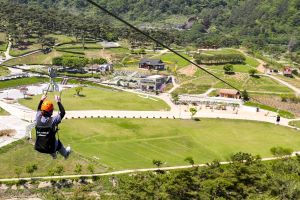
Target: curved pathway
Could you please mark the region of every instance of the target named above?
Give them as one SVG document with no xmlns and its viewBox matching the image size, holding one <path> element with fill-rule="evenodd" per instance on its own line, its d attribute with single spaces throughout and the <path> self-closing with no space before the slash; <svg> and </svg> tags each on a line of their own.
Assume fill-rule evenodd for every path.
<svg viewBox="0 0 300 200">
<path fill-rule="evenodd" d="M 266 76 L 273 79 L 278 82 L 282 84 L 283 85 L 284 85 L 289 88 L 295 92 L 297 96 L 300 96 L 300 89 L 280 79 L 274 76 L 266 74 L 265 74 L 261 76 Z"/>
<path fill-rule="evenodd" d="M 197 167 L 205 167 L 208 165 L 206 164 L 197 164 L 193 165 L 189 165 L 179 166 L 168 167 L 152 168 L 134 169 L 117 171 L 98 174 L 92 174 L 72 175 L 52 176 L 46 176 L 26 178 L 12 178 L 0 179 L 0 183 L 24 180 L 24 181 L 37 180 L 44 180 L 65 179 L 69 179 L 85 177 L 88 178 L 103 176 L 109 176 L 114 175 L 125 174 L 141 172 L 145 172 L 162 170 L 167 171 L 172 170 L 185 169 Z M 270 157 L 268 158 L 263 158 L 260 160 L 264 161 L 267 161 L 284 159 L 287 157 Z M 289 157 L 293 157 L 297 156 L 300 152 L 293 152 L 291 156 L 286 156 Z M 227 165 L 231 163 L 231 162 L 226 161 L 224 162 L 220 162 L 221 165 Z"/>
</svg>

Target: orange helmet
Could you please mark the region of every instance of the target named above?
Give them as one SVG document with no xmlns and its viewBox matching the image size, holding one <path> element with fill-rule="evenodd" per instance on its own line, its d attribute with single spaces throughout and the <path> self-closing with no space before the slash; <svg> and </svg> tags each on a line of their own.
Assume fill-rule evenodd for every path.
<svg viewBox="0 0 300 200">
<path fill-rule="evenodd" d="M 43 111 L 45 111 L 49 113 L 53 112 L 54 108 L 54 106 L 52 102 L 48 100 L 44 100 L 42 104 L 41 109 Z"/>
</svg>

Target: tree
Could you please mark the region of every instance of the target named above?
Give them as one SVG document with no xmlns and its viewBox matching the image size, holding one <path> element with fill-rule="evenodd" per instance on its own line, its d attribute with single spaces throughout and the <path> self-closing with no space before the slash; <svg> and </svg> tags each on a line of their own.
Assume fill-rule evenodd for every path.
<svg viewBox="0 0 300 200">
<path fill-rule="evenodd" d="M 183 160 L 185 161 L 189 163 L 189 164 L 193 166 L 195 163 L 192 157 L 187 157 Z"/>
<path fill-rule="evenodd" d="M 58 66 L 62 66 L 63 64 L 63 58 L 61 57 L 54 57 L 52 60 L 52 64 Z"/>
<path fill-rule="evenodd" d="M 80 174 L 82 171 L 82 165 L 80 164 L 76 164 L 74 171 L 76 174 Z"/>
<path fill-rule="evenodd" d="M 80 96 L 80 92 L 82 92 L 83 88 L 82 86 L 77 86 L 79 87 L 75 87 L 76 95 L 79 96 Z"/>
<path fill-rule="evenodd" d="M 107 63 L 107 60 L 103 58 L 98 58 L 96 59 L 92 59 L 90 62 L 90 64 L 99 64 L 99 65 Z"/>
<path fill-rule="evenodd" d="M 192 119 L 193 117 L 197 112 L 197 109 L 195 108 L 190 108 L 190 110 L 189 110 L 191 114 Z"/>
<path fill-rule="evenodd" d="M 249 101 L 250 100 L 248 92 L 245 90 L 243 90 L 242 95 L 243 100 L 245 101 Z"/>
<path fill-rule="evenodd" d="M 225 72 L 225 74 L 233 74 L 233 65 L 229 64 L 226 64 L 223 68 Z"/>
<path fill-rule="evenodd" d="M 26 166 L 26 173 L 30 174 L 31 178 L 32 176 L 32 175 L 38 168 L 36 164 L 30 164 Z"/>
<path fill-rule="evenodd" d="M 253 76 L 253 78 L 258 71 L 255 69 L 251 69 L 247 72 L 249 72 L 250 76 Z"/>
<path fill-rule="evenodd" d="M 179 100 L 179 96 L 178 93 L 174 92 L 170 95 L 172 96 L 172 100 L 173 100 L 175 104 L 177 104 Z"/>
<path fill-rule="evenodd" d="M 158 168 L 160 168 L 163 163 L 161 162 L 163 161 L 157 160 L 153 160 L 152 163 Z"/>
</svg>

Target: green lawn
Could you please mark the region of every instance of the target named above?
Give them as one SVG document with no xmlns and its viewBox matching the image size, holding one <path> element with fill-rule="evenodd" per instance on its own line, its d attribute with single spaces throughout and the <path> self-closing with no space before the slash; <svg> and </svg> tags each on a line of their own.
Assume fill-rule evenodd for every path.
<svg viewBox="0 0 300 200">
<path fill-rule="evenodd" d="M 68 110 L 140 110 L 142 111 L 168 110 L 169 106 L 164 102 L 160 100 L 155 101 L 151 99 L 146 99 L 134 94 L 126 92 L 108 89 L 102 88 L 84 88 L 81 94 L 85 96 L 81 97 L 75 97 L 75 89 L 70 89 L 63 91 L 62 96 L 62 101 L 67 111 Z M 31 100 L 25 99 L 21 99 L 20 103 L 30 108 L 35 109 L 39 100 L 41 95 L 33 97 Z M 53 100 L 54 93 L 49 93 L 49 98 Z"/>
<path fill-rule="evenodd" d="M 31 52 L 34 51 L 41 49 L 41 45 L 39 44 L 35 44 L 37 43 L 30 45 L 25 49 L 24 50 L 20 50 L 16 48 L 12 48 L 10 51 L 10 55 L 15 57 L 23 55 Z"/>
<path fill-rule="evenodd" d="M 50 155 L 48 155 L 39 153 L 34 150 L 34 146 L 26 140 L 20 140 L 10 145 L 0 148 L 0 163 L 1 161 L 0 170 L 0 178 L 11 177 L 16 177 L 15 170 L 16 168 L 22 170 L 21 176 L 30 176 L 26 172 L 26 166 L 32 164 L 37 164 L 38 169 L 33 175 L 35 176 L 48 175 L 48 170 L 62 165 L 64 168 L 65 174 L 75 174 L 74 171 L 76 164 L 82 165 L 82 173 L 89 173 L 87 169 L 88 165 L 91 164 L 94 166 L 96 173 L 106 172 L 107 168 L 99 163 L 97 163 L 84 156 L 74 152 L 72 154 L 66 162 L 60 155 L 55 161 Z"/>
<path fill-rule="evenodd" d="M 217 159 L 223 161 L 227 160 L 229 156 L 240 151 L 244 152 L 248 152 L 255 155 L 258 154 L 264 157 L 271 156 L 270 149 L 275 146 L 289 147 L 296 151 L 300 149 L 300 134 L 296 130 L 267 123 L 234 120 L 214 119 L 203 119 L 199 122 L 189 120 L 147 119 L 75 119 L 73 120 L 64 120 L 60 127 L 60 138 L 64 144 L 70 144 L 75 153 L 66 161 L 62 161 L 61 157 L 56 161 L 51 160 L 49 156 L 36 153 L 31 145 L 23 142 L 15 147 L 3 152 L 3 147 L 0 151 L 0 177 L 4 177 L 13 176 L 15 166 L 23 168 L 30 163 L 37 163 L 39 169 L 37 173 L 46 175 L 48 168 L 61 164 L 65 166 L 66 174 L 73 173 L 75 163 L 81 163 L 86 166 L 87 162 L 93 162 L 93 165 L 98 166 L 96 172 L 103 170 L 103 166 L 107 166 L 108 171 L 139 168 L 153 167 L 152 160 L 155 159 L 163 161 L 165 166 L 183 165 L 187 164 L 184 160 L 187 156 L 192 156 L 196 163 L 205 163 Z M 85 166 L 83 172 L 87 172 Z"/>
<path fill-rule="evenodd" d="M 40 83 L 48 81 L 47 79 L 38 77 L 28 77 L 30 78 L 25 78 L 15 79 L 4 81 L 0 81 L 0 89 L 15 87 L 17 87 L 23 85 L 28 85 L 33 84 Z"/>
<path fill-rule="evenodd" d="M 7 38 L 5 33 L 1 32 L 0 33 L 0 56 L 1 54 L 1 53 L 5 51 L 7 46 Z"/>
<path fill-rule="evenodd" d="M 289 125 L 299 128 L 300 128 L 300 121 L 293 121 L 289 123 Z"/>
<path fill-rule="evenodd" d="M 9 115 L 9 113 L 5 111 L 5 110 L 0 107 L 0 116 Z"/>
<path fill-rule="evenodd" d="M 68 54 L 69 55 L 75 55 L 73 54 L 66 53 L 55 51 L 57 50 L 53 50 L 51 53 L 47 54 L 45 54 L 41 52 L 33 54 L 23 57 L 10 60 L 2 64 L 8 66 L 12 66 L 26 64 L 31 65 L 38 64 L 51 65 L 52 63 L 52 59 L 55 57 L 57 57 Z"/>
<path fill-rule="evenodd" d="M 3 66 L 0 66 L 0 76 L 5 76 L 9 74 L 10 72 L 10 70 Z"/>
<path fill-rule="evenodd" d="M 262 92 L 287 93 L 285 94 L 294 93 L 289 88 L 283 85 L 268 77 L 260 77 L 256 78 L 251 76 L 247 73 L 237 73 L 233 75 L 227 75 L 222 71 L 210 70 L 212 73 L 233 85 L 241 90 L 245 89 L 251 91 Z M 197 88 L 209 88 L 209 86 L 215 88 L 230 88 L 230 87 L 221 82 L 209 75 L 204 72 L 198 72 L 196 77 L 188 79 L 184 83 L 183 90 L 179 88 L 177 92 L 181 93 L 184 91 L 190 94 L 198 94 L 197 91 L 203 91 Z M 196 87 L 196 90 L 192 89 Z"/>
<path fill-rule="evenodd" d="M 214 159 L 225 160 L 232 154 L 240 151 L 247 152 L 254 154 L 259 154 L 264 157 L 271 156 L 270 147 L 277 146 L 289 147 L 295 150 L 300 150 L 300 137 L 299 132 L 291 129 L 267 123 L 234 120 L 212 119 L 203 119 L 199 122 L 190 120 L 144 119 L 85 119 L 83 120 L 68 120 L 64 121 L 61 127 L 61 134 L 62 140 L 71 144 L 76 152 L 89 157 L 98 157 L 100 162 L 115 169 L 133 168 L 152 167 L 152 159 L 158 159 L 166 162 L 166 166 L 180 165 L 185 164 L 184 160 L 187 156 L 191 156 L 195 159 L 196 163 L 203 163 L 211 161 Z"/>
<path fill-rule="evenodd" d="M 54 34 L 50 34 L 46 36 L 48 37 L 52 37 L 56 39 L 56 41 L 54 42 L 59 43 L 68 43 L 75 42 L 76 38 L 72 36 L 60 35 Z"/>
<path fill-rule="evenodd" d="M 173 53 L 166 53 L 160 56 L 156 56 L 152 58 L 160 59 L 164 62 L 165 62 L 167 66 L 171 66 L 172 67 L 176 66 L 179 68 L 177 69 L 182 68 L 189 65 L 190 63 L 182 58 Z M 187 55 L 182 53 L 180 53 L 184 56 L 189 59 L 191 59 L 193 58 Z"/>
</svg>

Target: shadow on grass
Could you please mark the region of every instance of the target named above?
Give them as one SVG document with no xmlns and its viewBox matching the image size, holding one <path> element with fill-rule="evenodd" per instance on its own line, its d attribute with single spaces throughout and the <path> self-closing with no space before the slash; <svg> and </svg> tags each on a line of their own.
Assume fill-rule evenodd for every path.
<svg viewBox="0 0 300 200">
<path fill-rule="evenodd" d="M 86 97 L 86 95 L 80 94 L 76 95 L 78 94 L 74 94 L 74 97 Z"/>
<path fill-rule="evenodd" d="M 257 79 L 262 78 L 258 75 L 249 75 L 252 77 Z"/>
</svg>

